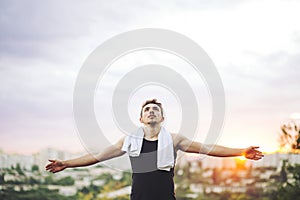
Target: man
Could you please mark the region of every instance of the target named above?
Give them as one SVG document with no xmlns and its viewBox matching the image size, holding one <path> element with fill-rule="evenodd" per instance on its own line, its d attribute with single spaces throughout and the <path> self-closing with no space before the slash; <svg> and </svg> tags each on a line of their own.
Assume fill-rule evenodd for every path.
<svg viewBox="0 0 300 200">
<path fill-rule="evenodd" d="M 90 165 L 123 155 L 126 151 L 129 155 L 133 172 L 132 177 L 132 183 L 131 200 L 175 200 L 174 187 L 174 169 L 177 152 L 179 150 L 189 153 L 197 153 L 220 157 L 243 156 L 249 159 L 258 160 L 263 157 L 262 153 L 253 146 L 242 149 L 234 148 L 230 148 L 218 145 L 208 145 L 192 141 L 181 135 L 177 134 L 171 134 L 160 125 L 164 120 L 162 104 L 153 99 L 145 102 L 142 106 L 140 117 L 140 121 L 143 125 L 135 135 L 124 137 L 115 144 L 105 149 L 100 153 L 94 156 L 89 154 L 79 158 L 64 161 L 54 160 L 48 160 L 51 162 L 45 168 L 54 174 L 67 168 L 81 167 Z"/>
</svg>

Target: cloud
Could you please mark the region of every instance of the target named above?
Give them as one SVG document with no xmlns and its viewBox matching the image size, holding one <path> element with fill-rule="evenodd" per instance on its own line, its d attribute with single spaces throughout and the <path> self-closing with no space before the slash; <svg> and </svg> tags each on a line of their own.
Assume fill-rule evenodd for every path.
<svg viewBox="0 0 300 200">
<path fill-rule="evenodd" d="M 0 36 L 0 57 L 13 56 L 24 59 L 33 58 L 41 58 L 54 60 L 58 58 L 62 61 L 61 54 L 56 55 L 63 49 L 71 51 L 80 48 L 85 48 L 89 41 L 88 37 L 95 37 L 93 34 L 100 38 L 121 24 L 126 25 L 130 17 L 134 17 L 134 13 L 123 11 L 122 4 L 118 3 L 99 1 L 90 1 L 87 3 L 80 1 L 46 1 L 42 2 L 34 0 L 30 0 L 25 2 L 13 1 L 1 1 L 0 10 L 0 25 L 1 29 Z"/>
</svg>

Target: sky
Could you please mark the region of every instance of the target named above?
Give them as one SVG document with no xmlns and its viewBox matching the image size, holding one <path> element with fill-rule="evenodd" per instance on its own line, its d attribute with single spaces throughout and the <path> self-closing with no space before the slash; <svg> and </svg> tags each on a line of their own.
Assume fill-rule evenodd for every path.
<svg viewBox="0 0 300 200">
<path fill-rule="evenodd" d="M 300 58 L 300 2 L 296 0 L 195 0 L 155 1 L 151 0 L 139 1 L 51 1 L 29 1 L 1 0 L 0 6 L 0 147 L 4 152 L 30 154 L 49 147 L 66 151 L 79 152 L 84 151 L 85 147 L 77 130 L 73 115 L 73 93 L 77 76 L 85 60 L 96 48 L 111 37 L 127 31 L 143 28 L 159 28 L 171 30 L 182 34 L 196 42 L 203 48 L 213 61 L 223 82 L 226 98 L 226 116 L 222 132 L 216 142 L 222 145 L 234 147 L 260 146 L 263 151 L 275 151 L 278 147 L 278 136 L 282 123 L 290 120 L 300 112 L 299 99 L 300 72 L 299 68 Z M 175 96 L 167 90 L 158 86 L 142 88 L 134 93 L 129 101 L 128 109 L 132 121 L 138 125 L 139 107 L 146 97 L 158 97 L 166 106 L 166 126 L 173 131 L 178 130 L 181 119 L 181 108 Z M 95 92 L 95 110 L 99 123 L 105 130 L 105 136 L 112 142 L 123 134 L 119 132 L 114 122 L 109 105 L 112 85 L 107 84 L 105 93 Z M 125 73 L 118 66 L 125 65 L 129 68 L 143 63 L 152 62 L 159 63 L 168 61 L 168 55 L 156 55 L 158 52 L 139 52 L 115 62 L 105 83 L 114 83 Z M 211 115 L 211 107 L 209 96 L 200 77 L 199 83 L 191 82 L 191 87 L 200 93 L 197 95 L 202 123 L 195 135 L 200 142 L 204 139 Z M 176 68 L 182 62 L 177 58 L 172 58 L 168 64 Z M 187 69 L 180 72 L 188 79 L 194 75 Z"/>
</svg>

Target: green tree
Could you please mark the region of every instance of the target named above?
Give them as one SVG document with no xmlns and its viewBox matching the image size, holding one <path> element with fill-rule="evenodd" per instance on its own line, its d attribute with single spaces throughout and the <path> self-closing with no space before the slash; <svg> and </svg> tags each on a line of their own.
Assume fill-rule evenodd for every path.
<svg viewBox="0 0 300 200">
<path fill-rule="evenodd" d="M 25 175 L 22 169 L 21 168 L 21 167 L 19 163 L 17 163 L 15 170 L 17 171 L 19 175 Z"/>
<path fill-rule="evenodd" d="M 33 172 L 39 172 L 39 166 L 37 165 L 32 165 L 31 170 Z"/>
<path fill-rule="evenodd" d="M 35 179 L 36 178 L 30 177 L 28 178 L 27 179 L 27 183 L 30 185 L 40 184 L 40 181 Z"/>
<path fill-rule="evenodd" d="M 0 185 L 5 183 L 4 179 L 5 173 L 0 173 Z"/>
<path fill-rule="evenodd" d="M 300 195 L 300 164 L 297 164 L 293 165 L 286 165 L 284 166 L 284 170 L 288 173 L 292 175 L 292 177 L 288 179 L 281 179 L 278 184 L 276 190 L 273 190 L 269 191 L 269 195 L 270 199 L 275 200 L 284 200 L 299 199 Z"/>
<path fill-rule="evenodd" d="M 52 175 L 48 175 L 50 176 L 45 177 L 44 181 L 45 185 L 50 185 L 55 184 L 55 180 L 54 182 Z"/>
<path fill-rule="evenodd" d="M 46 188 L 42 187 L 40 187 L 38 188 L 33 190 L 25 191 L 24 190 L 18 191 L 14 191 L 13 188 L 9 188 L 0 191 L 0 199 L 11 200 L 42 200 L 40 199 L 47 200 L 74 200 L 79 199 L 75 196 L 72 196 L 68 197 L 60 195 L 57 190 L 50 190 Z"/>
<path fill-rule="evenodd" d="M 67 186 L 74 185 L 75 181 L 72 177 L 68 176 L 69 177 L 64 177 L 60 179 L 55 183 L 58 185 Z"/>
<path fill-rule="evenodd" d="M 122 182 L 124 186 L 126 186 L 131 185 L 132 181 L 132 177 L 130 176 L 132 176 L 130 172 L 123 172 L 122 175 L 122 179 L 121 177 L 120 182 Z"/>
</svg>

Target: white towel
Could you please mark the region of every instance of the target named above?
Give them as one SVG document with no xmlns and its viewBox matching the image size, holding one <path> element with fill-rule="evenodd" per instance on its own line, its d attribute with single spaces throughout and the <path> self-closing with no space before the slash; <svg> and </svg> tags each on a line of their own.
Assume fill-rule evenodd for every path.
<svg viewBox="0 0 300 200">
<path fill-rule="evenodd" d="M 157 168 L 161 170 L 171 171 L 169 170 L 174 167 L 174 153 L 173 142 L 171 134 L 163 127 L 162 126 L 159 134 L 158 137 L 157 162 Z M 122 147 L 122 151 L 124 151 L 128 153 L 130 157 L 137 157 L 140 155 L 144 136 L 144 132 L 142 127 L 140 127 L 136 132 L 130 135 L 125 137 L 124 143 Z"/>
</svg>

